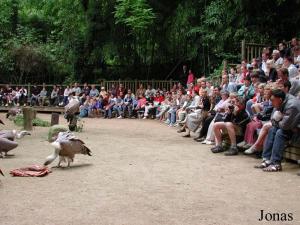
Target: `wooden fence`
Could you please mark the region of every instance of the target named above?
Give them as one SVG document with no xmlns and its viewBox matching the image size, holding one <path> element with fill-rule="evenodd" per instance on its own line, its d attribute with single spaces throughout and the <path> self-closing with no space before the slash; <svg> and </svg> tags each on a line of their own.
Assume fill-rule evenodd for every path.
<svg viewBox="0 0 300 225">
<path fill-rule="evenodd" d="M 99 83 L 94 85 L 99 89 L 104 86 L 106 90 L 107 90 L 111 89 L 113 85 L 117 88 L 121 83 L 126 89 L 130 89 L 135 93 L 139 87 L 141 83 L 145 89 L 146 88 L 149 83 L 153 88 L 159 88 L 169 90 L 176 84 L 179 82 L 175 80 L 116 80 L 108 81 L 104 80 Z M 31 93 L 31 89 L 32 89 L 34 85 L 29 83 L 27 84 L 10 84 L 10 86 L 14 88 L 17 87 L 21 88 L 20 87 L 24 86 L 27 90 L 29 94 Z M 53 86 L 53 84 L 37 84 L 36 86 L 40 89 L 42 89 L 42 87 L 45 87 L 47 91 L 51 91 Z M 5 87 L 6 84 L 0 84 L 0 87 Z M 66 87 L 68 85 L 61 85 L 62 87 Z M 83 83 L 78 86 L 83 87 Z M 93 84 L 87 84 L 90 86 Z"/>
</svg>

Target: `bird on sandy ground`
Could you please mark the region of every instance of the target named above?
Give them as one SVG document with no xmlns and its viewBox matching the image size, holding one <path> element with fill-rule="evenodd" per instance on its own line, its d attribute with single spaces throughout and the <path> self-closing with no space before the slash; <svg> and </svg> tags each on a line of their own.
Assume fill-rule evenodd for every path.
<svg viewBox="0 0 300 225">
<path fill-rule="evenodd" d="M 13 108 L 9 109 L 6 115 L 6 118 L 12 117 L 13 118 L 19 114 L 21 113 L 21 109 L 19 108 Z"/>
<path fill-rule="evenodd" d="M 46 166 L 53 162 L 57 157 L 58 155 L 59 157 L 59 161 L 57 166 L 58 168 L 61 166 L 61 162 L 66 162 L 67 160 L 68 165 L 66 166 L 70 167 L 70 163 L 74 161 L 75 154 L 82 154 L 91 156 L 91 150 L 87 147 L 86 147 L 84 142 L 80 139 L 76 138 L 74 134 L 68 131 L 69 132 L 60 132 L 58 135 L 57 139 L 53 142 L 51 144 L 55 149 L 54 153 L 46 158 L 46 160 L 44 164 Z"/>
<path fill-rule="evenodd" d="M 27 135 L 31 135 L 30 132 L 26 131 L 7 130 L 0 130 L 0 158 L 3 158 L 5 156 L 12 156 L 14 155 L 9 155 L 8 152 L 18 147 L 18 143 L 14 140 L 16 139 L 20 139 Z M 3 155 L 4 152 L 4 156 Z"/>
</svg>

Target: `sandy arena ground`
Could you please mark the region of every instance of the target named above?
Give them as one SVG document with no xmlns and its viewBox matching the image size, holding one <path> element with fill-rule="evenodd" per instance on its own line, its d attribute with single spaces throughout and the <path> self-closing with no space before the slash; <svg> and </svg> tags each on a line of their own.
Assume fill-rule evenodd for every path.
<svg viewBox="0 0 300 225">
<path fill-rule="evenodd" d="M 20 140 L 20 146 L 11 152 L 16 155 L 10 158 L 0 159 L 0 166 L 5 173 L 6 177 L 0 177 L 0 200 L 1 206 L 0 225 L 154 225 L 158 224 L 177 225 L 198 225 L 287 224 L 300 224 L 300 177 L 296 176 L 299 165 L 284 163 L 284 172 L 267 174 L 252 167 L 259 162 L 256 158 L 242 156 L 226 157 L 222 154 L 215 155 L 211 153 L 208 146 L 204 146 L 191 140 L 180 137 L 175 128 L 170 128 L 156 121 L 132 120 L 123 120 L 85 119 L 84 132 L 77 135 L 84 140 L 94 153 L 92 157 L 78 155 L 71 169 L 60 169 L 54 168 L 51 174 L 42 178 L 28 178 L 10 177 L 9 170 L 33 164 L 42 164 L 46 156 L 52 153 L 53 149 L 46 140 L 48 128 L 35 128 L 31 137 Z M 294 221 L 285 223 L 263 222 L 258 221 L 262 209 L 274 213 L 293 213 Z M 11 122 L 4 120 L 7 124 L 5 128 L 11 128 L 15 126 Z M 38 114 L 39 117 L 50 120 L 50 115 Z M 0 114 L 0 118 L 4 118 L 4 114 Z M 66 123 L 61 116 L 60 121 Z M 51 165 L 56 166 L 57 161 Z"/>
</svg>

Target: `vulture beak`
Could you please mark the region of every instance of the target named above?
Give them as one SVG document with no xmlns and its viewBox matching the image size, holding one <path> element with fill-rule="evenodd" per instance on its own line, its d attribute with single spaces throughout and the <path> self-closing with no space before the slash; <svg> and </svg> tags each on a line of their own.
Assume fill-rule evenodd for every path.
<svg viewBox="0 0 300 225">
<path fill-rule="evenodd" d="M 4 125 L 5 125 L 3 121 L 0 119 L 0 123 Z"/>
<path fill-rule="evenodd" d="M 0 173 L 3 177 L 4 175 L 3 173 L 0 168 Z"/>
</svg>

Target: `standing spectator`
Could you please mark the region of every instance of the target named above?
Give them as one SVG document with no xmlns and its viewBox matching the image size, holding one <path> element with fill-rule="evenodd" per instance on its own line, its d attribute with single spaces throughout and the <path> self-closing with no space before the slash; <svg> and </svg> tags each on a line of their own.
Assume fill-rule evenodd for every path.
<svg viewBox="0 0 300 225">
<path fill-rule="evenodd" d="M 181 75 L 180 73 L 179 79 L 180 83 L 184 84 L 186 81 L 188 74 L 188 70 L 187 65 L 183 65 Z"/>
<path fill-rule="evenodd" d="M 193 73 L 192 74 L 192 70 L 189 70 L 189 73 L 187 79 L 187 83 L 186 81 L 187 86 L 192 83 L 194 83 L 195 77 Z"/>
</svg>

